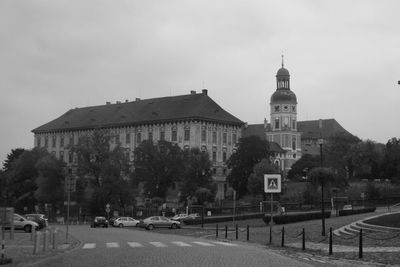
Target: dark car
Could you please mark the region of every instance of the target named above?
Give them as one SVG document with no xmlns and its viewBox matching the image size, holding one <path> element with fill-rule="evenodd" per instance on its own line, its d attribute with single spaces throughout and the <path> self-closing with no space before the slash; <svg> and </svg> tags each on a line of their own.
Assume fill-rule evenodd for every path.
<svg viewBox="0 0 400 267">
<path fill-rule="evenodd" d="M 27 218 L 27 219 L 35 222 L 38 223 L 40 229 L 47 227 L 48 227 L 48 220 L 44 214 L 25 214 L 24 217 Z"/>
<path fill-rule="evenodd" d="M 107 228 L 108 226 L 108 222 L 106 218 L 101 216 L 97 216 L 97 218 L 96 216 L 91 224 L 92 229 L 93 228 L 100 227 Z"/>
</svg>

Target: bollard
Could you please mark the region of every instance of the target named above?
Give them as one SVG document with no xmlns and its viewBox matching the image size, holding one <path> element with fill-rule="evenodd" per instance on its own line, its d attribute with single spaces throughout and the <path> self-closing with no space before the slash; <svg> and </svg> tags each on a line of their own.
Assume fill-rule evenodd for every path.
<svg viewBox="0 0 400 267">
<path fill-rule="evenodd" d="M 270 226 L 269 230 L 270 232 L 269 239 L 269 244 L 272 244 L 272 228 Z"/>
<path fill-rule="evenodd" d="M 30 240 L 33 241 L 34 239 L 34 237 L 36 233 L 36 227 L 32 227 L 31 232 L 31 236 Z"/>
<path fill-rule="evenodd" d="M 332 237 L 333 239 L 332 231 L 332 227 L 330 227 L 330 231 L 329 242 L 329 255 L 332 255 L 333 251 L 332 244 L 333 242 Z"/>
<path fill-rule="evenodd" d="M 247 225 L 247 241 L 249 241 L 249 225 Z"/>
<path fill-rule="evenodd" d="M 216 226 L 216 238 L 218 238 L 218 223 Z"/>
<path fill-rule="evenodd" d="M 363 242 L 362 237 L 362 229 L 360 229 L 359 238 L 359 257 L 360 259 L 363 258 L 363 247 L 362 240 Z"/>
<path fill-rule="evenodd" d="M 283 226 L 282 228 L 281 235 L 281 247 L 284 247 L 284 234 L 285 230 Z"/>
<path fill-rule="evenodd" d="M 52 248 L 54 249 L 58 248 L 56 246 L 57 242 L 56 241 L 56 237 L 57 229 L 54 229 L 53 233 L 51 234 L 53 235 L 52 242 Z"/>
<path fill-rule="evenodd" d="M 45 252 L 46 252 L 48 243 L 48 231 L 46 230 L 43 234 L 43 244 L 42 251 Z"/>
<path fill-rule="evenodd" d="M 302 232 L 302 250 L 305 250 L 305 230 L 303 227 Z"/>
<path fill-rule="evenodd" d="M 238 225 L 237 223 L 235 227 L 236 229 L 236 240 L 238 240 Z"/>
<path fill-rule="evenodd" d="M 225 225 L 225 237 L 227 240 L 228 232 L 228 227 L 229 226 Z"/>
<path fill-rule="evenodd" d="M 36 234 L 34 238 L 34 249 L 33 254 L 38 254 L 40 249 L 40 242 L 41 236 L 41 232 L 36 232 Z"/>
</svg>

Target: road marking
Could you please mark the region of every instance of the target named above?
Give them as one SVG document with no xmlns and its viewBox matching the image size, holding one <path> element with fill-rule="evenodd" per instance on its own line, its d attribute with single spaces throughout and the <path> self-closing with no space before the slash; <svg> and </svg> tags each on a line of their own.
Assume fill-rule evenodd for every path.
<svg viewBox="0 0 400 267">
<path fill-rule="evenodd" d="M 190 247 L 191 245 L 187 243 L 179 241 L 172 241 L 174 242 L 170 242 L 178 246 L 185 247 Z"/>
<path fill-rule="evenodd" d="M 149 242 L 150 244 L 156 247 L 166 247 L 166 245 L 160 242 Z"/>
<path fill-rule="evenodd" d="M 130 247 L 142 247 L 144 246 L 140 243 L 136 242 L 127 242 Z"/>
<path fill-rule="evenodd" d="M 106 246 L 109 248 L 119 248 L 120 247 L 118 243 L 116 242 L 108 242 L 110 243 L 106 243 Z"/>
<path fill-rule="evenodd" d="M 213 244 L 204 242 L 196 241 L 191 242 L 202 246 L 216 246 Z"/>
<path fill-rule="evenodd" d="M 221 242 L 215 241 L 213 243 L 226 246 L 237 246 L 237 244 L 225 242 Z"/>
<path fill-rule="evenodd" d="M 86 249 L 92 249 L 96 247 L 96 244 L 94 243 L 85 243 L 83 247 L 81 248 Z"/>
</svg>

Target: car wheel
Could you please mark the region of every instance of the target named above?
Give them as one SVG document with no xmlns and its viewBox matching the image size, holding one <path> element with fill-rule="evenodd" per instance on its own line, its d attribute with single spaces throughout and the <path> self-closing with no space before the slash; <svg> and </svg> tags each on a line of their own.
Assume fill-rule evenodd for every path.
<svg viewBox="0 0 400 267">
<path fill-rule="evenodd" d="M 135 227 L 139 227 L 139 223 L 136 223 Z"/>
<path fill-rule="evenodd" d="M 173 223 L 171 226 L 172 229 L 177 229 L 177 224 Z"/>
<path fill-rule="evenodd" d="M 150 223 L 147 227 L 148 230 L 153 230 L 154 228 L 155 227 L 151 224 Z"/>
<path fill-rule="evenodd" d="M 24 227 L 24 231 L 27 232 L 27 233 L 32 231 L 32 226 L 30 225 L 25 225 Z"/>
<path fill-rule="evenodd" d="M 118 226 L 121 228 L 124 227 L 124 226 L 121 222 Z"/>
</svg>

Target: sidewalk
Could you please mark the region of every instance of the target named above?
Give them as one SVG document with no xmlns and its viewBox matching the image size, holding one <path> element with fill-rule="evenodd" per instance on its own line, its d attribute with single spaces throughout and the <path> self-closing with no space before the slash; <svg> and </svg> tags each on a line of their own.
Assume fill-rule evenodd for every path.
<svg viewBox="0 0 400 267">
<path fill-rule="evenodd" d="M 368 253 L 373 253 L 386 252 L 390 253 L 395 252 L 400 252 L 400 247 L 363 247 L 363 252 Z M 329 250 L 329 244 L 321 243 L 306 242 L 306 249 L 318 250 L 321 251 L 328 252 Z M 351 246 L 337 245 L 333 245 L 332 250 L 333 248 L 333 252 L 359 252 L 359 247 Z M 289 247 L 300 248 L 301 250 L 302 246 L 302 243 L 291 243 L 286 245 Z"/>
</svg>

